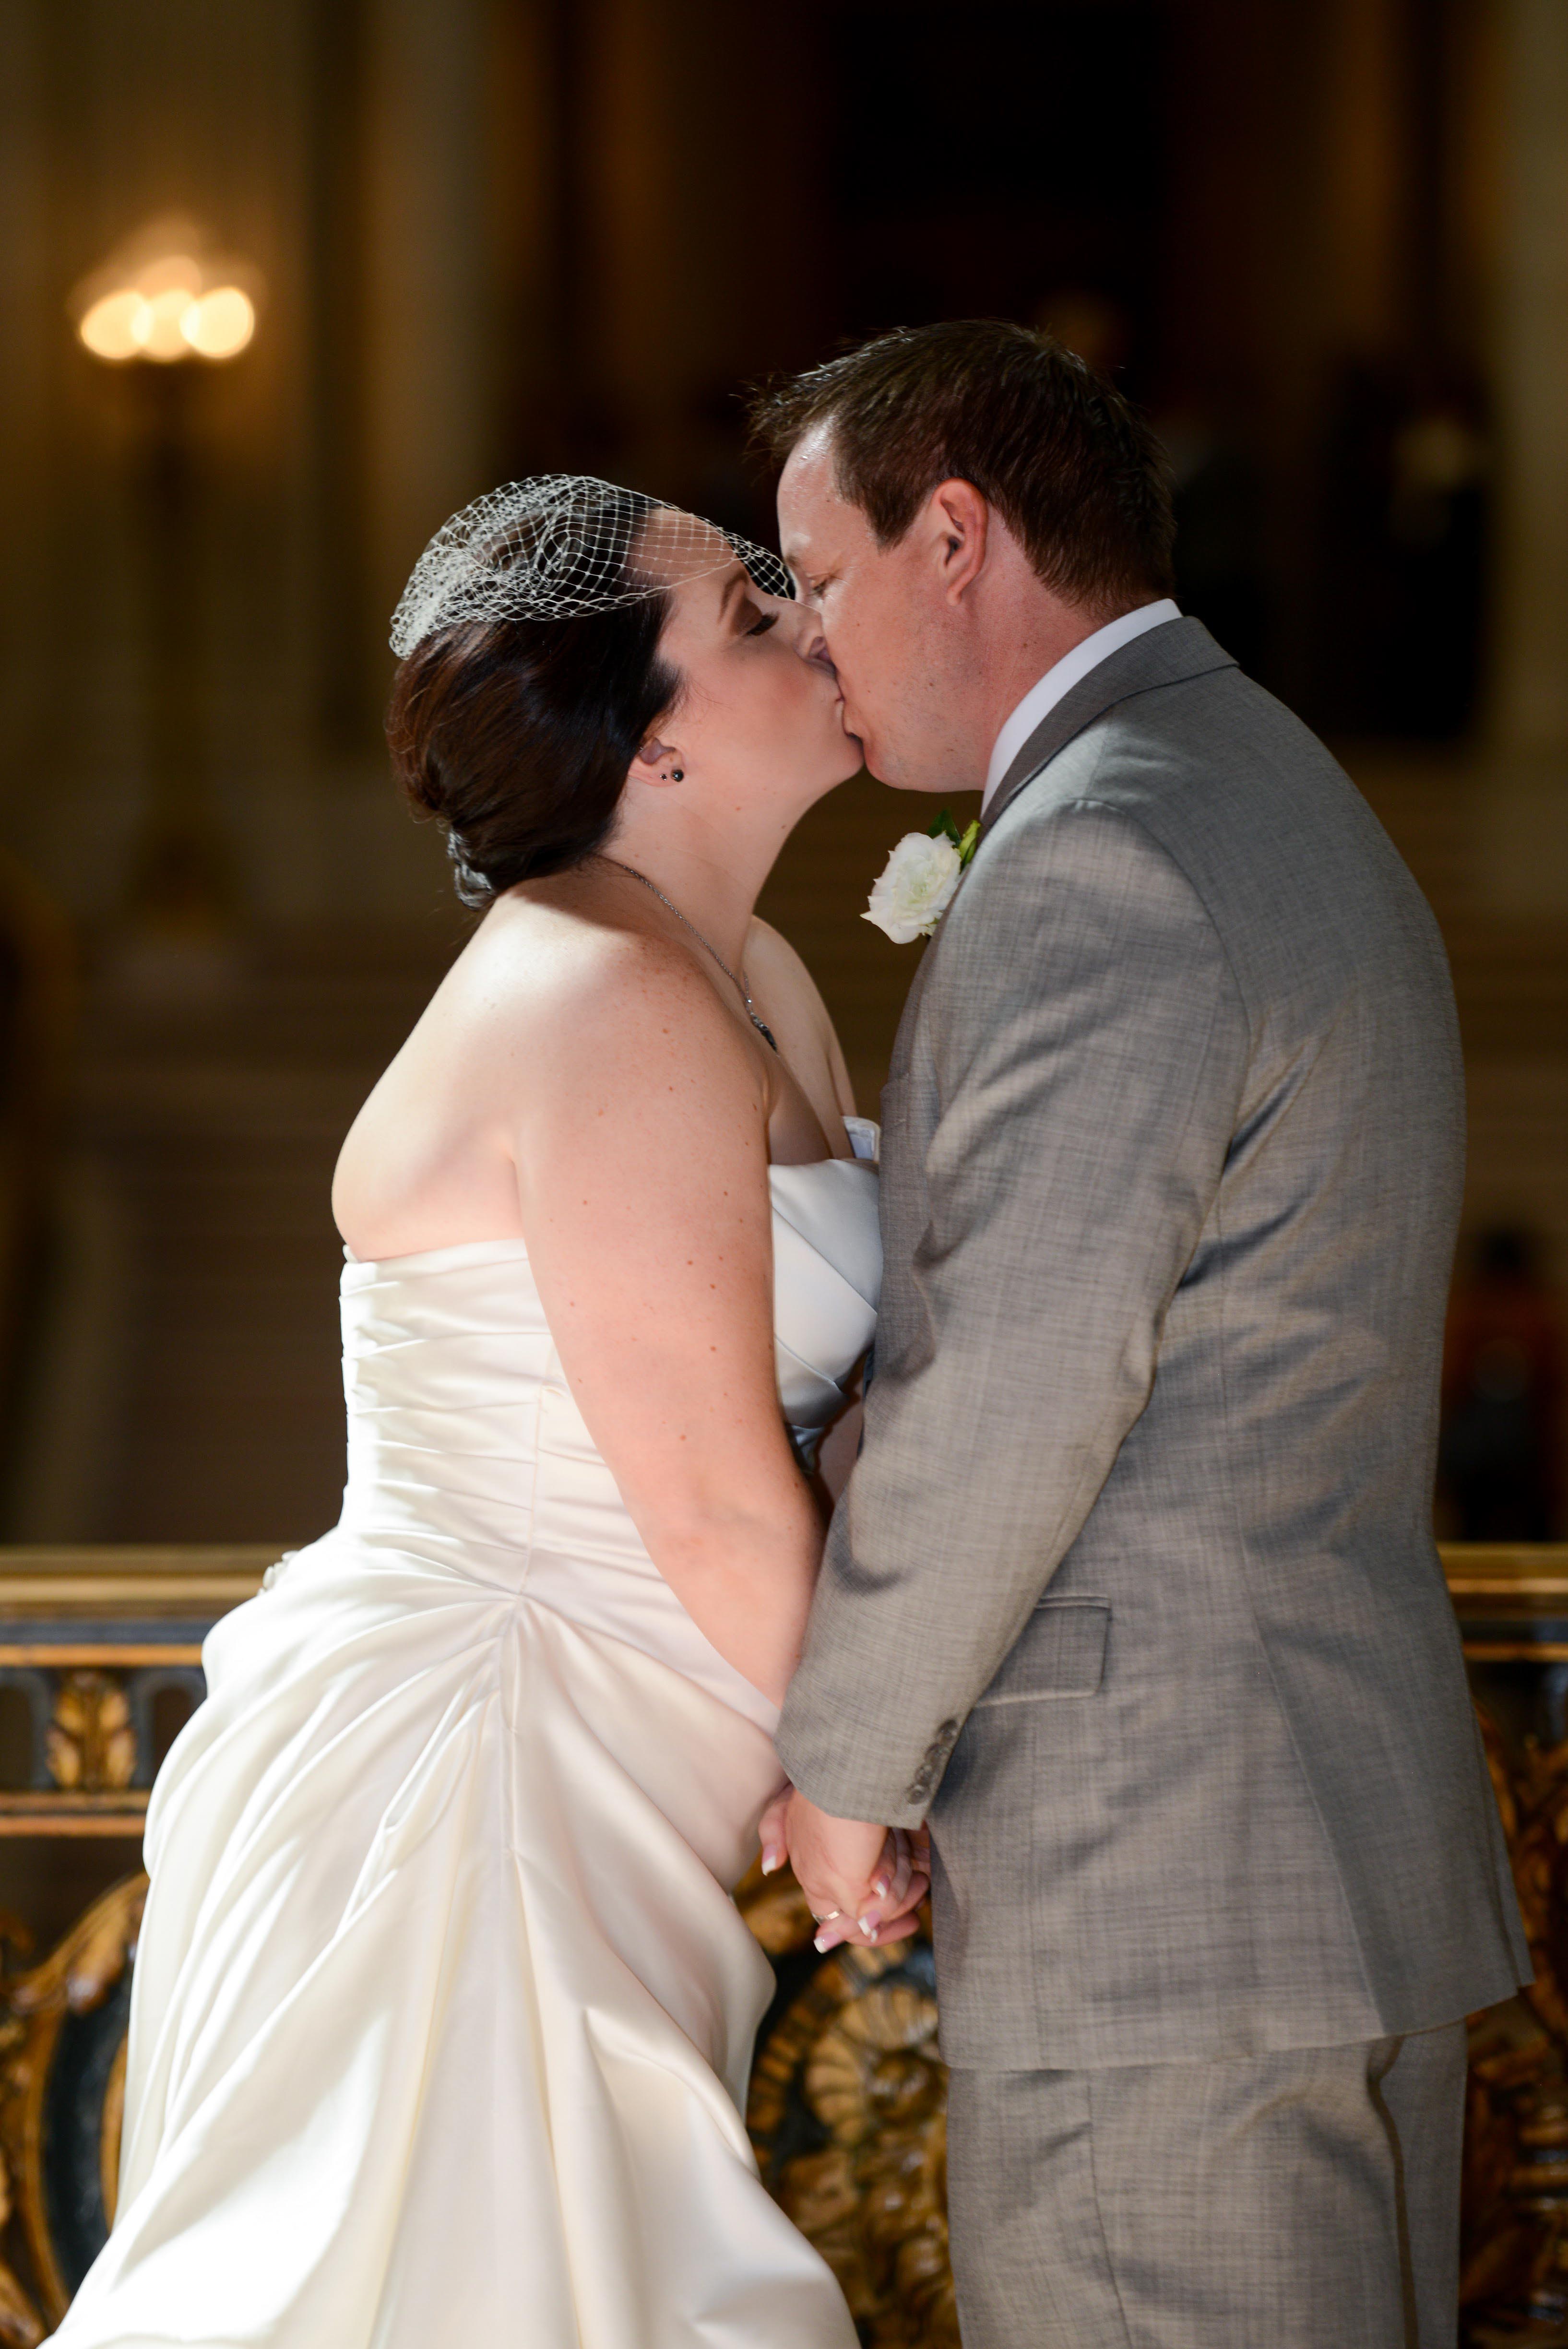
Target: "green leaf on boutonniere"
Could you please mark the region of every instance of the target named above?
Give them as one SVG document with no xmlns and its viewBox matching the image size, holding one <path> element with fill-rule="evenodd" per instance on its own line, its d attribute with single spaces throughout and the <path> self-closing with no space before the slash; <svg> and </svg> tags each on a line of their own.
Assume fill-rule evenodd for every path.
<svg viewBox="0 0 1568 2349">
<path fill-rule="evenodd" d="M 974 855 L 980 834 L 979 820 L 972 821 L 961 834 L 950 811 L 944 809 L 929 829 L 929 836 L 934 839 L 943 837 L 950 839 L 958 852 L 961 869 L 968 864 Z"/>
</svg>

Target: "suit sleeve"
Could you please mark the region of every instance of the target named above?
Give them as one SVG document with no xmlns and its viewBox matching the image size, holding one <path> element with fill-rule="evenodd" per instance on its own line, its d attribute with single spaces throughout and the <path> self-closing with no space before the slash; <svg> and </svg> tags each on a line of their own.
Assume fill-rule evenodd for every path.
<svg viewBox="0 0 1568 2349">
<path fill-rule="evenodd" d="M 803 1660 L 784 1707 L 777 1749 L 795 1785 L 833 1814 L 912 1826 L 924 1816 L 961 1730 L 1079 1532 L 1153 1386 L 1164 1316 L 1203 1230 L 1234 1127 L 1249 1051 L 1245 1016 L 1219 934 L 1182 871 L 1138 823 L 1117 810 L 1078 801 L 985 843 L 953 906 L 919 1009 L 910 1080 L 933 1088 L 937 1109 L 920 1167 L 888 1169 L 889 1256 L 863 1451 L 832 1524 Z"/>
</svg>

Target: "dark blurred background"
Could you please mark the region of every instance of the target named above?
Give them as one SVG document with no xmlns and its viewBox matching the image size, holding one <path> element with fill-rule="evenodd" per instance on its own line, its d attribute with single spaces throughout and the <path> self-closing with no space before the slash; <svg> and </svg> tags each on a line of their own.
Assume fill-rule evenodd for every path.
<svg viewBox="0 0 1568 2349">
<path fill-rule="evenodd" d="M 768 537 L 772 484 L 746 468 L 737 387 L 888 325 L 981 313 L 1046 324 L 1146 405 L 1165 434 L 1179 482 L 1182 597 L 1248 667 L 1332 739 L 1434 900 L 1452 950 L 1470 1075 L 1472 1173 L 1449 1361 L 1441 1522 L 1471 1537 L 1561 1535 L 1568 1116 L 1568 7 L 1558 0 L 836 0 L 787 9 L 694 0 L 0 0 L 0 1537 L 27 1541 L 299 1540 L 336 1516 L 341 1437 L 329 1174 L 340 1133 L 464 934 L 437 842 L 394 804 L 379 744 L 387 616 L 417 552 L 445 514 L 495 481 L 558 465 L 608 472 Z M 892 839 L 933 811 L 861 780 L 815 812 L 787 852 L 766 904 L 818 970 L 870 1109 L 912 960 L 855 918 Z"/>
</svg>

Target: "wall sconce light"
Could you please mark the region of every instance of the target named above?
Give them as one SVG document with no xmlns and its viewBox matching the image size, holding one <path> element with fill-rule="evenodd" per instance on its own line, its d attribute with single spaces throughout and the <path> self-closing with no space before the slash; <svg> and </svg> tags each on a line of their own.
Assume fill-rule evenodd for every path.
<svg viewBox="0 0 1568 2349">
<path fill-rule="evenodd" d="M 151 222 L 75 288 L 67 305 L 82 347 L 119 377 L 136 428 L 121 445 L 134 499 L 145 653 L 146 799 L 129 884 L 130 910 L 141 931 L 208 942 L 228 926 L 237 895 L 233 855 L 213 795 L 201 726 L 205 664 L 199 554 L 209 488 L 198 421 L 210 371 L 243 353 L 255 334 L 262 281 L 248 265 L 214 252 L 197 222 L 172 213 Z"/>
<path fill-rule="evenodd" d="M 217 364 L 236 357 L 252 341 L 257 323 L 259 279 L 247 265 L 212 253 L 199 226 L 184 216 L 171 215 L 150 223 L 76 288 L 69 305 L 80 343 L 96 358 L 117 366 L 143 360 L 167 366 L 195 358 Z"/>
</svg>

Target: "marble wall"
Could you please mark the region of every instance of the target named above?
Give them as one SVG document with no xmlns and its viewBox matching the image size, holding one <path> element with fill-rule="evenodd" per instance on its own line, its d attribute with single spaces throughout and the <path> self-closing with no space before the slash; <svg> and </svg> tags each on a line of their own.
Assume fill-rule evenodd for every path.
<svg viewBox="0 0 1568 2349">
<path fill-rule="evenodd" d="M 149 512 L 137 478 L 150 432 L 148 367 L 99 365 L 76 344 L 66 307 L 73 285 L 148 219 L 186 212 L 260 273 L 265 291 L 254 344 L 229 366 L 182 367 L 180 426 L 194 476 L 193 588 L 181 653 L 192 745 L 234 847 L 244 910 L 265 919 L 328 916 L 350 858 L 362 911 L 392 916 L 423 901 L 430 861 L 379 817 L 376 718 L 389 671 L 382 623 L 421 543 L 444 514 L 500 476 L 557 463 L 604 466 L 753 515 L 763 492 L 740 472 L 726 397 L 745 376 L 811 357 L 833 326 L 821 297 L 820 109 L 808 103 L 815 55 L 753 12 L 677 0 L 0 0 L 0 427 L 6 447 L 0 583 L 0 826 L 78 913 L 100 919 L 121 901 L 147 766 Z"/>
<path fill-rule="evenodd" d="M 1346 755 L 1438 905 L 1456 960 L 1472 1081 L 1472 1218 L 1522 1216 L 1546 1234 L 1568 1276 L 1568 16 L 1561 0 L 806 0 L 785 14 L 718 0 L 0 0 L 0 832 L 78 919 L 88 978 L 33 1409 L 3 1523 L 35 1538 L 297 1537 L 331 1506 L 338 1440 L 326 1194 L 336 1135 L 459 936 L 438 842 L 395 804 L 378 737 L 390 665 L 384 624 L 415 554 L 456 505 L 496 481 L 556 465 L 618 474 L 765 533 L 769 494 L 740 456 L 737 386 L 920 316 L 1101 307 L 1130 388 L 1153 409 L 1184 460 L 1227 462 L 1256 503 L 1222 631 L 1290 700 L 1332 723 L 1341 671 L 1371 667 L 1340 709 L 1376 707 L 1381 649 L 1368 659 L 1347 612 L 1386 624 L 1402 589 L 1385 512 L 1402 462 L 1458 469 L 1480 535 L 1475 575 L 1485 626 L 1469 736 L 1421 750 L 1346 740 Z M 223 367 L 117 370 L 76 342 L 70 293 L 129 233 L 178 210 L 252 265 L 264 287 L 254 343 Z M 874 1093 L 896 1017 L 904 966 L 853 917 L 866 879 L 910 812 L 867 783 L 822 809 L 790 849 L 774 908 L 815 957 L 864 1091 Z M 208 935 L 159 966 L 138 874 L 150 809 L 177 773 L 203 798 L 219 850 Z M 1345 472 L 1340 415 L 1353 380 L 1404 403 L 1405 455 L 1374 478 Z M 167 499 L 149 476 L 159 437 L 183 450 L 188 527 L 171 541 Z"/>
<path fill-rule="evenodd" d="M 410 0 L 229 0 L 219 9 L 196 0 L 3 0 L 0 146 L 9 179 L 0 268 L 7 561 L 0 583 L 4 828 L 76 912 L 102 918 L 124 899 L 132 837 L 147 792 L 151 567 L 159 558 L 142 469 L 158 430 L 178 430 L 192 477 L 190 572 L 175 646 L 192 747 L 233 845 L 244 911 L 276 917 L 325 913 L 335 900 L 338 864 L 376 843 L 358 884 L 389 909 L 423 870 L 356 817 L 376 774 L 373 714 L 385 681 L 378 621 L 430 523 L 488 477 L 490 333 L 498 267 L 485 155 L 476 146 L 496 10 L 483 0 L 449 0 L 436 12 Z M 165 370 L 96 363 L 76 342 L 66 307 L 74 285 L 147 220 L 183 212 L 259 272 L 263 292 L 254 343 L 230 364 Z"/>
</svg>

